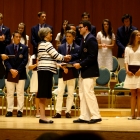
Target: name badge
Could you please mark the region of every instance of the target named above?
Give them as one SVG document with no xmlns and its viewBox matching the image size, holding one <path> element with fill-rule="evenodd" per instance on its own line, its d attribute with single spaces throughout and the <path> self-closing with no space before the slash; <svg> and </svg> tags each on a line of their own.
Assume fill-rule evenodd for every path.
<svg viewBox="0 0 140 140">
<path fill-rule="evenodd" d="M 87 52 L 87 48 L 84 48 L 83 51 L 86 52 Z"/>
<path fill-rule="evenodd" d="M 20 53 L 19 58 L 23 58 L 23 55 L 21 54 Z"/>
</svg>

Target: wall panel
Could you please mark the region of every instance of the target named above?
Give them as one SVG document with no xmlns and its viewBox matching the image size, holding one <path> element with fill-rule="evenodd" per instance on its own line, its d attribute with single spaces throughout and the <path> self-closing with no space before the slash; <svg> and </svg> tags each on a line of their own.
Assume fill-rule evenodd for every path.
<svg viewBox="0 0 140 140">
<path fill-rule="evenodd" d="M 19 0 L 12 0 L 12 2 L 8 0 L 4 0 L 4 17 L 5 17 L 4 21 L 5 25 L 9 27 L 11 29 L 11 33 L 16 30 L 17 30 L 17 26 L 19 22 L 23 21 L 23 7 L 24 9 L 23 4 L 23 0 L 17 1 Z"/>
<path fill-rule="evenodd" d="M 3 13 L 4 15 L 4 0 L 1 0 L 0 3 L 0 13 Z"/>
<path fill-rule="evenodd" d="M 4 24 L 10 28 L 12 33 L 17 27 L 18 23 L 23 21 L 26 25 L 27 31 L 26 31 L 29 36 L 30 36 L 31 32 L 31 27 L 37 24 L 38 24 L 37 12 L 41 11 L 45 11 L 47 14 L 47 23 L 53 26 L 54 30 L 53 37 L 54 35 L 53 40 L 55 39 L 57 33 L 60 32 L 62 21 L 65 19 L 69 20 L 69 21 L 77 26 L 79 22 L 81 19 L 81 14 L 85 11 L 90 13 L 90 20 L 92 24 L 96 26 L 97 32 L 101 30 L 101 26 L 103 18 L 109 18 L 112 24 L 115 34 L 117 29 L 117 28 L 122 25 L 121 18 L 124 13 L 130 13 L 133 17 L 133 25 L 134 25 L 140 29 L 140 25 L 139 10 L 140 0 L 135 0 L 131 1 L 125 0 L 106 0 L 108 1 L 102 0 L 19 0 L 21 1 L 16 0 L 12 0 L 12 2 L 8 0 L 1 0 L 0 3 L 0 12 L 3 13 L 4 17 Z M 113 54 L 117 56 L 117 46 L 115 46 L 113 50 Z M 31 43 L 29 46 L 32 48 Z M 52 42 L 55 43 L 55 41 Z"/>
<path fill-rule="evenodd" d="M 38 19 L 37 14 L 40 10 L 41 12 L 41 1 L 39 0 L 24 0 L 24 11 L 23 15 L 24 19 L 23 21 L 26 25 L 26 32 L 28 36 L 29 34 L 29 46 L 31 49 L 31 54 L 32 52 L 32 46 L 30 42 L 31 36 L 31 27 L 38 24 Z"/>
<path fill-rule="evenodd" d="M 76 25 L 78 25 L 78 24 L 81 19 L 81 12 L 82 14 L 85 10 L 85 8 L 84 1 L 86 0 L 80 0 L 82 1 L 76 0 L 78 1 L 74 0 L 68 1 L 67 0 L 63 0 L 63 14 L 62 12 L 63 16 L 63 19 L 67 19 L 70 23 L 72 23 Z"/>
<path fill-rule="evenodd" d="M 44 0 L 41 0 L 41 10 L 46 12 L 47 22 L 48 24 L 54 26 L 54 14 L 55 5 L 54 1 L 56 0 L 46 0 L 48 1 Z"/>
<path fill-rule="evenodd" d="M 60 32 L 63 19 L 62 12 L 63 14 L 63 0 L 54 0 L 54 22 L 53 26 L 54 24 L 53 29 L 54 27 L 53 39 L 54 41 L 56 36 L 56 35 L 58 35 L 56 34 Z M 54 46 L 55 45 L 55 41 L 54 42 Z"/>
<path fill-rule="evenodd" d="M 140 14 L 139 10 L 140 12 L 139 8 L 140 10 L 140 0 L 132 0 L 134 1 L 123 0 L 123 13 L 130 13 L 132 15 L 133 19 L 133 26 L 134 24 L 137 28 L 138 27 L 139 30 L 140 28 L 140 19 L 139 12 Z"/>
</svg>

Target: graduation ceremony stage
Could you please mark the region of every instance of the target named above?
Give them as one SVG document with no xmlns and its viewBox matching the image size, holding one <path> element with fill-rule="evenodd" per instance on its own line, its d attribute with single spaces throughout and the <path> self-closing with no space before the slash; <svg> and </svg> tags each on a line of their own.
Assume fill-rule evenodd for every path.
<svg viewBox="0 0 140 140">
<path fill-rule="evenodd" d="M 139 140 L 140 138 L 140 120 L 128 120 L 126 116 L 130 116 L 130 109 L 100 109 L 100 110 L 102 117 L 102 122 L 101 122 L 94 124 L 85 124 L 87 123 L 81 124 L 74 124 L 73 121 L 74 120 L 78 118 L 78 117 L 79 116 L 75 117 L 73 115 L 71 119 L 65 118 L 64 113 L 62 117 L 63 118 L 56 119 L 52 119 L 50 116 L 46 116 L 54 121 L 54 123 L 52 124 L 39 124 L 39 118 L 35 118 L 35 116 L 25 115 L 25 114 L 20 118 L 16 117 L 16 113 L 15 111 L 13 117 L 8 117 L 10 118 L 1 115 L 0 118 L 0 140 L 34 140 L 39 136 L 44 133 L 49 132 L 53 132 L 61 135 L 71 133 L 81 132 L 84 131 L 93 132 L 101 136 L 106 140 Z"/>
</svg>

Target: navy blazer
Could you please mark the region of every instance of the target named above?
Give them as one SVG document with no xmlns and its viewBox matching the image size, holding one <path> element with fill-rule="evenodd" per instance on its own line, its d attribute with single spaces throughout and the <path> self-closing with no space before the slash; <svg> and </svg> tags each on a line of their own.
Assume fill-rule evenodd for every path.
<svg viewBox="0 0 140 140">
<path fill-rule="evenodd" d="M 131 33 L 135 30 L 137 30 L 137 28 L 133 26 L 130 26 L 128 33 L 125 32 L 125 26 L 122 26 L 118 28 L 117 31 L 116 39 L 116 43 L 118 47 L 118 55 L 116 55 L 120 58 L 122 58 L 122 54 L 124 53 L 125 48 L 127 45 L 128 44 Z"/>
<path fill-rule="evenodd" d="M 4 66 L 2 62 L 3 61 L 1 57 L 1 53 L 0 56 L 0 79 L 2 79 L 3 78 L 5 74 L 5 70 Z"/>
<path fill-rule="evenodd" d="M 79 46 L 74 42 L 73 41 L 73 45 L 71 49 L 70 54 L 72 57 L 71 61 L 69 62 L 71 63 L 77 59 L 78 57 L 79 52 L 80 50 L 80 46 Z M 58 49 L 58 53 L 59 53 L 65 56 L 67 53 L 66 43 L 65 43 L 61 45 L 60 45 Z M 74 68 L 72 68 L 73 74 L 74 74 L 74 78 L 78 78 L 79 74 L 78 75 L 78 70 Z M 63 71 L 60 67 L 59 72 L 59 78 L 62 78 L 62 73 Z"/>
<path fill-rule="evenodd" d="M 81 67 L 80 72 L 81 70 L 81 77 L 83 78 L 98 77 L 99 75 L 99 70 L 97 58 L 98 58 L 98 44 L 96 38 L 90 33 L 89 33 L 83 43 L 81 43 L 80 50 L 81 48 L 79 55 L 79 60 L 76 62 L 80 63 Z"/>
<path fill-rule="evenodd" d="M 33 47 L 33 54 L 37 54 L 37 50 L 38 44 L 41 40 L 38 35 L 39 28 L 39 24 L 37 25 L 32 27 L 31 30 L 31 43 Z M 52 26 L 51 26 L 47 24 L 45 24 L 44 27 L 49 27 L 52 31 L 53 34 L 53 30 Z"/>
<path fill-rule="evenodd" d="M 19 80 L 28 78 L 26 76 L 26 65 L 28 61 L 28 47 L 20 43 L 19 45 L 18 52 L 15 58 L 10 58 L 4 61 L 4 63 L 6 67 L 6 74 L 5 78 L 7 78 L 7 75 L 11 68 L 12 69 L 16 69 L 19 73 Z M 9 44 L 11 45 L 6 46 L 5 54 L 8 55 L 12 55 L 16 54 L 14 52 L 14 44 Z"/>
<path fill-rule="evenodd" d="M 2 34 L 5 35 L 5 40 L 4 41 L 0 41 L 0 54 L 4 54 L 5 53 L 5 49 L 7 45 L 11 43 L 11 39 L 10 30 L 9 28 L 3 25 L 2 28 Z"/>
<path fill-rule="evenodd" d="M 80 36 L 79 27 L 78 29 L 79 26 L 76 27 L 76 32 L 77 44 L 80 45 L 81 43 L 81 39 L 83 38 L 81 34 Z M 92 25 L 91 24 L 91 29 L 90 33 L 95 37 L 96 37 L 96 27 Z"/>
</svg>

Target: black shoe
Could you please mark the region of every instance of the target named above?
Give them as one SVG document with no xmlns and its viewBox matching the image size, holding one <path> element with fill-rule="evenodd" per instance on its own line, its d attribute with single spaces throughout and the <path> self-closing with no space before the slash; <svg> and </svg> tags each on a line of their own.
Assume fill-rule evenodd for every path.
<svg viewBox="0 0 140 140">
<path fill-rule="evenodd" d="M 71 108 L 71 109 L 75 109 L 76 108 L 74 104 Z"/>
<path fill-rule="evenodd" d="M 125 95 L 124 94 L 124 92 L 120 92 L 116 95 L 121 96 Z"/>
<path fill-rule="evenodd" d="M 53 124 L 52 123 L 54 122 L 51 120 L 47 121 L 45 120 L 39 119 L 39 123 Z"/>
<path fill-rule="evenodd" d="M 22 112 L 20 111 L 17 112 L 17 117 L 22 117 Z"/>
<path fill-rule="evenodd" d="M 6 112 L 8 113 L 4 116 L 7 117 L 12 117 L 13 115 L 13 113 L 11 112 Z"/>
<path fill-rule="evenodd" d="M 100 119 L 91 119 L 88 123 L 88 124 L 92 124 L 102 121 L 101 117 Z"/>
<path fill-rule="evenodd" d="M 61 118 L 61 114 L 57 113 L 51 118 Z"/>
<path fill-rule="evenodd" d="M 70 112 L 69 114 L 67 111 L 66 116 L 66 118 L 71 118 Z"/>
<path fill-rule="evenodd" d="M 73 123 L 88 123 L 90 121 L 83 120 L 79 118 L 80 119 L 74 120 L 73 119 Z"/>
</svg>

